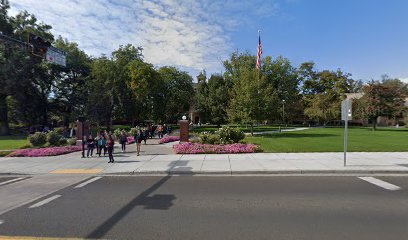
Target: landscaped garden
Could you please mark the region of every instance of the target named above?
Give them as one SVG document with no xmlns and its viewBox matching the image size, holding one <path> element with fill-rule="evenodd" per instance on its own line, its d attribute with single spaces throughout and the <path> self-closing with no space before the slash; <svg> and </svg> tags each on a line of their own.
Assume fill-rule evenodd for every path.
<svg viewBox="0 0 408 240">
<path fill-rule="evenodd" d="M 344 128 L 313 128 L 305 130 L 290 132 L 285 132 L 274 134 L 269 134 L 251 137 L 246 137 L 245 141 L 249 143 L 259 144 L 261 149 L 265 152 L 339 152 L 343 151 L 343 138 Z M 371 128 L 348 128 L 348 151 L 357 152 L 361 151 L 370 152 L 381 152 L 408 151 L 408 128 L 380 128 L 373 132 Z"/>
<path fill-rule="evenodd" d="M 55 131 L 49 131 L 48 133 L 40 132 L 28 136 L 4 136 L 0 137 L 0 157 L 4 156 L 17 157 L 31 157 L 52 156 L 59 155 L 81 150 L 80 146 L 71 146 L 76 144 L 76 138 L 68 139 L 64 138 L 60 132 L 57 130 Z"/>
</svg>

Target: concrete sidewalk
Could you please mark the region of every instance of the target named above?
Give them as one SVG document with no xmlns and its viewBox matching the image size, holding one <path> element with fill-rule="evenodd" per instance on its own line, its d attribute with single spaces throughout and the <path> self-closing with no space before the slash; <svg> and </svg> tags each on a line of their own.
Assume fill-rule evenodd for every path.
<svg viewBox="0 0 408 240">
<path fill-rule="evenodd" d="M 136 156 L 135 145 L 131 145 L 127 147 L 128 152 L 121 153 L 119 148 L 115 148 L 115 164 L 110 164 L 107 157 L 81 158 L 81 152 L 52 157 L 28 158 L 0 158 L 0 174 L 91 174 L 95 175 L 108 174 L 227 174 L 298 174 L 309 173 L 348 174 L 357 173 L 361 174 L 384 173 L 408 173 L 408 152 L 378 152 L 368 153 L 362 152 L 348 153 L 347 167 L 343 167 L 343 153 L 339 152 L 315 153 L 265 153 L 243 154 L 211 154 L 189 155 L 175 155 L 171 148 L 172 144 L 159 145 L 157 139 L 149 140 L 148 145 L 142 145 L 142 151 L 140 156 Z"/>
</svg>

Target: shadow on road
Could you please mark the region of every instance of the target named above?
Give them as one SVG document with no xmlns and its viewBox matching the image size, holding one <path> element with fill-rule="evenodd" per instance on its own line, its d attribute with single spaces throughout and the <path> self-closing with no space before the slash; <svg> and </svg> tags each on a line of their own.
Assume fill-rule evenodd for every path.
<svg viewBox="0 0 408 240">
<path fill-rule="evenodd" d="M 168 175 L 164 177 L 136 197 L 113 215 L 85 238 L 97 239 L 101 238 L 108 232 L 122 219 L 131 211 L 137 206 L 144 206 L 145 209 L 151 209 L 166 210 L 170 208 L 173 204 L 172 202 L 177 198 L 172 194 L 158 194 L 151 196 L 149 196 L 167 181 L 172 177 Z"/>
</svg>

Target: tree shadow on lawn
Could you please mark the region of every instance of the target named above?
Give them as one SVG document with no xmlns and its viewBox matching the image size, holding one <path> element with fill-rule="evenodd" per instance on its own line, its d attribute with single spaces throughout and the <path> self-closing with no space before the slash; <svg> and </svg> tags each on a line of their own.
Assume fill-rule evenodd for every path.
<svg viewBox="0 0 408 240">
<path fill-rule="evenodd" d="M 256 136 L 254 137 L 272 138 L 316 138 L 333 137 L 337 137 L 340 135 L 332 134 L 318 134 L 300 133 L 282 133 L 278 134 L 267 134 Z"/>
</svg>

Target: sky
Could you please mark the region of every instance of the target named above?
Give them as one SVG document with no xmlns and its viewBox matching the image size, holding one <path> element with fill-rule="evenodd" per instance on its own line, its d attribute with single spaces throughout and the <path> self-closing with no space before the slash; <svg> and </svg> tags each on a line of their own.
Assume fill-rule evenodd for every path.
<svg viewBox="0 0 408 240">
<path fill-rule="evenodd" d="M 194 78 L 204 68 L 208 74 L 223 72 L 222 61 L 226 60 L 233 51 L 248 51 L 253 54 L 257 54 L 258 30 L 260 30 L 264 57 L 268 55 L 274 58 L 280 55 L 287 57 L 296 68 L 304 61 L 314 61 L 318 70 L 335 70 L 339 68 L 352 74 L 352 78 L 367 81 L 374 79 L 380 79 L 383 74 L 408 82 L 408 1 L 404 0 L 218 0 L 150 0 L 10 0 L 11 7 L 10 14 L 14 15 L 24 10 L 34 14 L 39 20 L 53 26 L 52 33 L 77 43 L 88 54 L 97 57 L 103 54 L 109 55 L 121 45 L 130 43 L 136 46 L 142 46 L 145 60 L 157 66 L 175 66 L 190 73 Z"/>
</svg>

